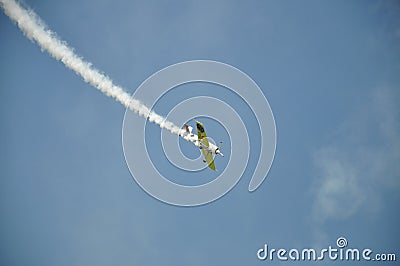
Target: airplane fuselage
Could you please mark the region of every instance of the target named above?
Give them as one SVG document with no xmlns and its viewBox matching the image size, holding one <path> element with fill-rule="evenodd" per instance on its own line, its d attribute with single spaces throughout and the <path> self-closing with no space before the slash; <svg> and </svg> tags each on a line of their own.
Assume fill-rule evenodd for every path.
<svg viewBox="0 0 400 266">
<path fill-rule="evenodd" d="M 198 136 L 194 134 L 183 130 L 179 135 L 180 136 L 187 141 L 192 143 L 200 149 L 204 149 L 216 155 L 218 154 L 222 156 L 224 156 L 222 152 L 221 154 L 220 147 L 210 142 L 208 146 L 202 143 L 202 141 L 198 139 Z"/>
</svg>

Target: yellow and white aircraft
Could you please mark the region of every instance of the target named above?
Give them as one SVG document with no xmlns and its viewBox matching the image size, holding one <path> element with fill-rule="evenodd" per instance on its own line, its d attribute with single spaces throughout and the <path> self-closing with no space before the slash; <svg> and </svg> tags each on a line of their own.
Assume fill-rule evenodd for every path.
<svg viewBox="0 0 400 266">
<path fill-rule="evenodd" d="M 203 124 L 197 121 L 196 122 L 197 132 L 197 136 L 192 133 L 192 127 L 185 124 L 184 129 L 179 135 L 189 142 L 191 142 L 202 150 L 204 157 L 204 162 L 207 163 L 209 168 L 213 170 L 216 170 L 214 162 L 214 155 L 220 154 L 218 155 L 224 156 L 220 150 L 222 142 L 221 141 L 219 146 L 218 146 L 210 142 L 209 141 L 205 132 Z"/>
</svg>

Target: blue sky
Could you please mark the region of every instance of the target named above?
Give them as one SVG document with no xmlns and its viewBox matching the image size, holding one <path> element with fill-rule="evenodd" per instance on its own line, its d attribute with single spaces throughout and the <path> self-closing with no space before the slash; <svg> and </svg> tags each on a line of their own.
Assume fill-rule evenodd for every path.
<svg viewBox="0 0 400 266">
<path fill-rule="evenodd" d="M 4 13 L 0 12 L 0 89 L 1 126 L 0 173 L 0 265 L 260 265 L 271 262 L 257 261 L 256 251 L 266 243 L 276 248 L 301 248 L 333 245 L 339 236 L 346 236 L 351 247 L 369 248 L 382 252 L 399 252 L 399 234 L 400 146 L 399 103 L 400 69 L 400 36 L 399 5 L 394 1 L 245 1 L 210 1 L 175 3 L 153 1 L 25 1 L 45 22 L 80 55 L 131 93 L 151 74 L 169 65 L 187 60 L 206 59 L 228 63 L 247 73 L 260 86 L 267 98 L 275 116 L 278 138 L 275 159 L 267 178 L 258 190 L 249 194 L 247 187 L 257 159 L 257 128 L 249 109 L 236 97 L 209 85 L 195 84 L 181 93 L 178 87 L 159 101 L 157 111 L 164 115 L 181 96 L 212 95 L 232 104 L 245 119 L 252 147 L 248 169 L 236 187 L 221 199 L 202 207 L 184 208 L 165 204 L 149 196 L 135 183 L 125 163 L 121 137 L 124 108 L 84 82 L 76 75 L 28 40 Z M 227 136 L 215 123 L 209 123 L 208 131 L 218 140 Z M 166 159 L 156 151 L 153 158 L 163 166 Z M 209 172 L 202 171 L 199 178 L 210 179 Z M 176 177 L 182 181 L 189 174 L 185 172 Z M 165 166 L 166 174 L 177 172 Z"/>
</svg>

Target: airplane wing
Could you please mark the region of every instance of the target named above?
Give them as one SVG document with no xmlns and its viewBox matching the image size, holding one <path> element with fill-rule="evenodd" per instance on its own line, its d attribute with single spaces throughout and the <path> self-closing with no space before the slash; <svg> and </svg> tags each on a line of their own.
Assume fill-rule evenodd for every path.
<svg viewBox="0 0 400 266">
<path fill-rule="evenodd" d="M 214 162 L 214 159 L 212 153 L 209 151 L 204 150 L 206 149 L 202 149 L 203 154 L 206 162 L 207 163 L 209 168 L 213 170 L 216 170 Z"/>
<path fill-rule="evenodd" d="M 209 146 L 209 142 L 207 136 L 205 132 L 204 127 L 201 122 L 196 121 L 197 131 L 198 135 L 198 139 L 201 143 L 203 146 L 207 147 Z M 209 168 L 213 170 L 216 170 L 212 153 L 208 150 L 203 148 L 202 150 L 205 160 L 205 161 L 208 165 Z"/>
</svg>

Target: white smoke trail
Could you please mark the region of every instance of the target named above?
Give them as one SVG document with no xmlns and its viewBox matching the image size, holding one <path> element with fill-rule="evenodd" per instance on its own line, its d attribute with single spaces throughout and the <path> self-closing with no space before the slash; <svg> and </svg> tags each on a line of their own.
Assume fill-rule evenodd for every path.
<svg viewBox="0 0 400 266">
<path fill-rule="evenodd" d="M 91 63 L 85 61 L 80 57 L 74 53 L 73 49 L 68 46 L 67 43 L 59 39 L 32 10 L 21 7 L 20 4 L 13 0 L 0 0 L 0 4 L 4 10 L 6 15 L 16 22 L 21 31 L 32 41 L 38 43 L 42 50 L 46 51 L 54 58 L 62 62 L 67 67 L 82 77 L 84 81 L 92 85 L 106 95 L 113 98 L 122 104 L 127 108 L 157 124 L 162 128 L 166 129 L 175 134 L 179 134 L 183 132 L 179 127 L 168 121 L 163 117 L 152 111 L 138 100 L 133 98 L 119 86 L 113 84 L 112 80 L 93 67 Z"/>
</svg>

